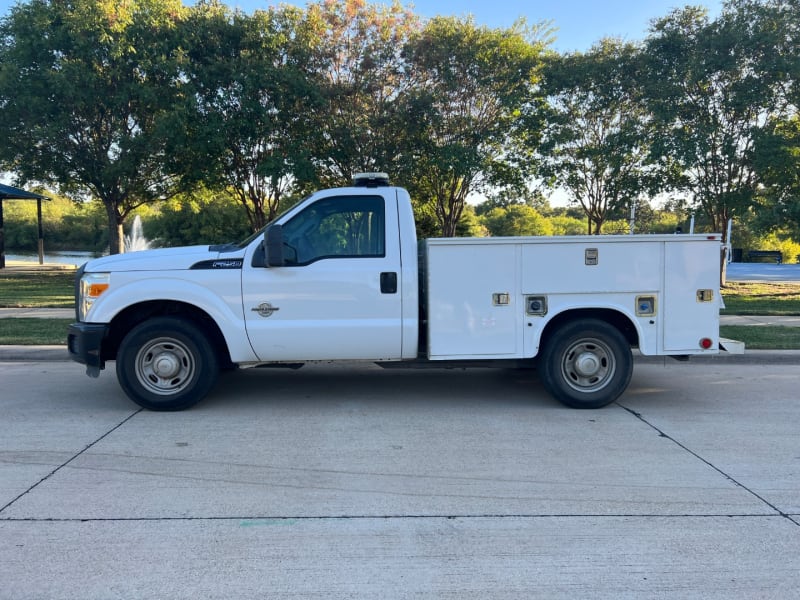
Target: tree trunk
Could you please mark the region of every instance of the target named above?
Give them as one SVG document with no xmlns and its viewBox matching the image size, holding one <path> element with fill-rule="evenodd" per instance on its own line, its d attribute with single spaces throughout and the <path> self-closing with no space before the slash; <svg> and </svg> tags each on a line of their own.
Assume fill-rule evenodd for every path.
<svg viewBox="0 0 800 600">
<path fill-rule="evenodd" d="M 104 202 L 108 218 L 109 250 L 109 254 L 120 254 L 124 252 L 124 233 L 123 228 L 124 218 L 118 215 L 115 204 L 111 202 Z"/>
<path fill-rule="evenodd" d="M 453 220 L 452 215 L 447 215 L 442 225 L 442 237 L 455 237 L 455 233 L 457 222 Z"/>
<path fill-rule="evenodd" d="M 455 200 L 451 199 L 445 200 L 437 199 L 438 206 L 437 211 L 437 215 L 440 219 L 441 230 L 443 237 L 456 237 L 458 224 L 463 210 L 463 200 Z"/>
</svg>

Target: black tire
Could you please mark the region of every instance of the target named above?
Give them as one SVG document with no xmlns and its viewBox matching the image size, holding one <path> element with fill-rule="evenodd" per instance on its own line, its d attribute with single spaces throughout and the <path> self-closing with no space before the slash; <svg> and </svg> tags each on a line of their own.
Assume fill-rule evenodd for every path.
<svg viewBox="0 0 800 600">
<path fill-rule="evenodd" d="M 605 406 L 616 400 L 626 389 L 632 376 L 633 360 L 629 343 L 618 329 L 603 321 L 595 319 L 583 319 L 567 323 L 549 336 L 539 360 L 540 377 L 544 386 L 552 396 L 567 406 L 580 409 L 593 409 Z"/>
<path fill-rule="evenodd" d="M 117 377 L 122 388 L 133 401 L 143 408 L 158 411 L 177 411 L 191 407 L 204 398 L 216 382 L 219 371 L 218 360 L 207 338 L 191 321 L 170 317 L 156 317 L 135 326 L 124 338 L 119 348 L 116 363 Z"/>
</svg>

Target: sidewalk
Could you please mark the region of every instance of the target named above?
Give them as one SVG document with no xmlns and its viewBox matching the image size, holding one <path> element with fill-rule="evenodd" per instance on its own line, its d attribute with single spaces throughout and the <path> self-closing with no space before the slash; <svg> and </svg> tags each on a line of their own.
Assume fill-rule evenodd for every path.
<svg viewBox="0 0 800 600">
<path fill-rule="evenodd" d="M 800 316 L 765 316 L 743 315 L 720 315 L 720 325 L 764 326 L 777 326 L 800 327 Z"/>
<path fill-rule="evenodd" d="M 75 319 L 75 310 L 72 308 L 0 308 L 0 318 L 35 318 L 58 319 Z"/>
</svg>

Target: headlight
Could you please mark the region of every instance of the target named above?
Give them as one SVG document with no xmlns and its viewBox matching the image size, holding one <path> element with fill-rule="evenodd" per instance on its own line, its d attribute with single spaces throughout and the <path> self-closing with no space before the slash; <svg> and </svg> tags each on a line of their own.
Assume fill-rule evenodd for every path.
<svg viewBox="0 0 800 600">
<path fill-rule="evenodd" d="M 81 277 L 78 304 L 78 321 L 84 321 L 89 310 L 97 298 L 105 292 L 110 287 L 110 273 L 86 273 Z"/>
</svg>

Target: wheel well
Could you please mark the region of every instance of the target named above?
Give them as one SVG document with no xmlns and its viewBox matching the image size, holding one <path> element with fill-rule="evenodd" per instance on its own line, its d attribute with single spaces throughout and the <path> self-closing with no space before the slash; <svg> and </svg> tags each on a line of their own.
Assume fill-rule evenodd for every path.
<svg viewBox="0 0 800 600">
<path fill-rule="evenodd" d="M 618 311 L 611 309 L 576 309 L 566 311 L 554 317 L 545 327 L 541 336 L 540 349 L 545 346 L 554 333 L 564 325 L 575 320 L 592 318 L 603 321 L 613 326 L 621 332 L 631 347 L 638 347 L 639 343 L 638 333 L 634 325 L 626 315 Z"/>
<path fill-rule="evenodd" d="M 214 320 L 203 310 L 193 305 L 176 301 L 148 301 L 128 307 L 115 316 L 110 325 L 108 335 L 103 344 L 103 360 L 115 360 L 119 346 L 125 336 L 134 326 L 151 318 L 159 316 L 167 316 L 176 317 L 192 322 L 208 340 L 215 352 L 221 366 L 226 367 L 231 365 L 230 355 L 223 334 Z"/>
</svg>

